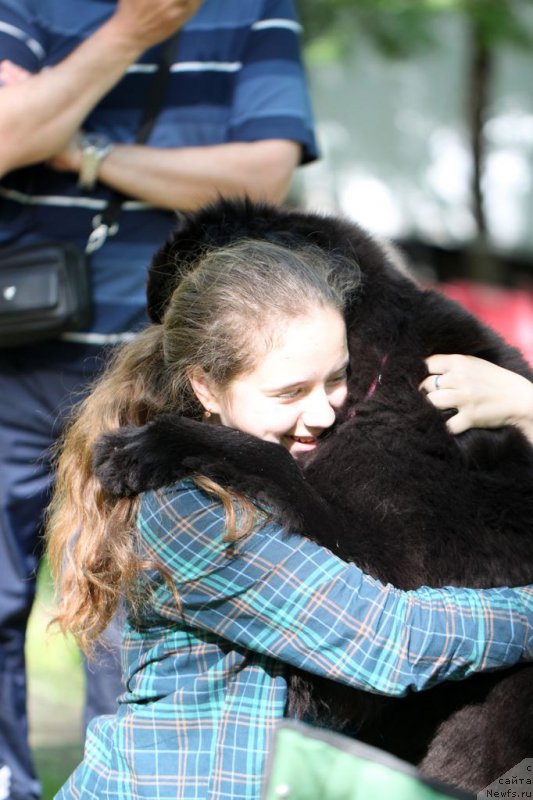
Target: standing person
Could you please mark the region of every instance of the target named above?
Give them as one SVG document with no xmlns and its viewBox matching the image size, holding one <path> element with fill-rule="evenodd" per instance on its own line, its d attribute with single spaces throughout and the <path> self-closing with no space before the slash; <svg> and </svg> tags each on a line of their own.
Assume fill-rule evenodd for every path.
<svg viewBox="0 0 533 800">
<path fill-rule="evenodd" d="M 0 176 L 0 246 L 46 241 L 71 241 L 83 249 L 96 216 L 106 204 L 112 189 L 131 197 L 122 207 L 119 231 L 91 256 L 93 319 L 89 330 L 64 335 L 61 340 L 0 353 L 0 735 L 0 767 L 10 783 L 12 800 L 33 800 L 41 793 L 33 772 L 27 739 L 24 637 L 35 589 L 35 573 L 40 555 L 40 522 L 50 486 L 48 449 L 59 432 L 73 394 L 79 394 L 100 367 L 107 345 L 130 337 L 144 322 L 146 267 L 153 252 L 175 224 L 175 210 L 193 209 L 214 196 L 246 194 L 278 201 L 284 197 L 295 165 L 314 159 L 316 151 L 308 96 L 299 53 L 298 27 L 292 0 L 35 0 L 0 0 Z M 160 55 L 160 43 L 178 30 L 179 38 L 164 105 L 146 147 L 132 143 Z M 101 666 L 88 676 L 88 717 L 115 707 L 117 668 L 110 663 L 107 672 Z"/>
<path fill-rule="evenodd" d="M 135 499 L 114 497 L 103 491 L 92 470 L 92 447 L 99 437 L 123 424 L 143 424 L 162 412 L 181 413 L 211 425 L 226 425 L 273 443 L 283 468 L 313 449 L 346 399 L 348 355 L 344 317 L 345 298 L 355 287 L 321 251 L 307 248 L 286 249 L 270 242 L 246 241 L 209 251 L 176 286 L 162 323 L 150 326 L 122 349 L 77 412 L 63 443 L 49 524 L 50 555 L 59 590 L 58 618 L 63 629 L 72 631 L 88 650 L 115 612 L 119 599 L 126 596 L 129 610 L 123 641 L 125 691 L 116 714 L 97 718 L 89 726 L 84 760 L 58 795 L 59 800 L 121 797 L 166 800 L 259 799 L 263 769 L 276 721 L 286 714 L 287 668 L 292 666 L 365 690 L 395 695 L 533 657 L 533 588 L 478 590 L 454 588 L 402 591 L 379 583 L 315 543 L 276 524 L 259 503 L 197 475 Z M 450 385 L 468 397 L 464 381 L 455 377 Z"/>
</svg>

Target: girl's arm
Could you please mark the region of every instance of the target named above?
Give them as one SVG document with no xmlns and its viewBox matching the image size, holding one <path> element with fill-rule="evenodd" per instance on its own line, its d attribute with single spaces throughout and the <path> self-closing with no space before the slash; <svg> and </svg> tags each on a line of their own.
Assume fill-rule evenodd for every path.
<svg viewBox="0 0 533 800">
<path fill-rule="evenodd" d="M 435 355 L 425 360 L 430 374 L 422 383 L 421 387 L 427 394 L 429 400 L 440 410 L 457 408 L 459 412 L 448 420 L 447 424 L 450 431 L 456 435 L 472 427 L 495 428 L 511 425 L 519 427 L 533 444 L 533 383 L 523 376 L 476 357 L 459 355 Z"/>
<path fill-rule="evenodd" d="M 224 515 L 221 505 L 196 488 L 192 481 L 185 481 L 172 488 L 143 496 L 140 517 L 141 535 L 151 555 L 163 561 L 172 576 L 182 604 L 179 610 L 168 587 L 164 583 L 155 590 L 154 600 L 160 615 L 216 634 L 243 647 L 328 678 L 369 691 L 395 695 L 427 688 L 445 679 L 460 679 L 480 671 L 513 664 L 533 655 L 533 588 L 478 590 L 447 588 L 404 592 L 365 576 L 356 565 L 345 563 L 324 548 L 296 534 L 287 534 L 276 524 L 261 525 L 231 547 L 224 540 Z"/>
</svg>

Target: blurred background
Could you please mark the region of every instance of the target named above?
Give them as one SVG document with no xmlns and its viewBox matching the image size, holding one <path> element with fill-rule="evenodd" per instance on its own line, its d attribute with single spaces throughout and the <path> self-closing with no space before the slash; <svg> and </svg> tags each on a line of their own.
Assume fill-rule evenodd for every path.
<svg viewBox="0 0 533 800">
<path fill-rule="evenodd" d="M 460 301 L 517 346 L 533 362 L 533 0 L 296 0 L 305 31 L 305 51 L 322 153 L 322 161 L 299 170 L 288 201 L 313 210 L 340 212 L 399 244 L 422 280 Z M 82 673 L 76 648 L 58 634 L 44 632 L 54 606 L 46 563 L 40 574 L 38 598 L 33 611 L 28 644 L 31 738 L 46 800 L 50 799 L 81 756 Z"/>
<path fill-rule="evenodd" d="M 501 332 L 533 362 L 533 80 L 533 3 L 529 0 L 300 0 L 298 5 L 305 30 L 307 60 L 323 157 L 321 161 L 300 171 L 292 192 L 296 202 L 309 208 L 339 211 L 400 245 L 423 280 L 434 284 Z"/>
</svg>

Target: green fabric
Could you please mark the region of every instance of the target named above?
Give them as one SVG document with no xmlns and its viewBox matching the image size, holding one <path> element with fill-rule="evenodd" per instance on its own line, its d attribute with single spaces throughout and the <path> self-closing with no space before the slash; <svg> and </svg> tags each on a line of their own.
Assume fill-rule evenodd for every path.
<svg viewBox="0 0 533 800">
<path fill-rule="evenodd" d="M 263 800 L 379 800 L 442 800 L 446 798 L 469 798 L 467 794 L 433 784 L 423 779 L 414 767 L 387 754 L 343 736 L 289 721 L 283 723 L 277 731 L 267 776 Z"/>
</svg>

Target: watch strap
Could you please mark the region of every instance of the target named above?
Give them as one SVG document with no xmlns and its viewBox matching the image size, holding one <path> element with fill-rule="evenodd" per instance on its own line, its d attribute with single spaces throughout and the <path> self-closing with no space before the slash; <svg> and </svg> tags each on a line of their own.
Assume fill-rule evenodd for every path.
<svg viewBox="0 0 533 800">
<path fill-rule="evenodd" d="M 85 189 L 93 189 L 96 184 L 99 170 L 101 163 L 112 149 L 113 145 L 107 141 L 99 143 L 89 137 L 82 141 L 82 156 L 79 173 L 78 181 L 78 185 Z"/>
</svg>

